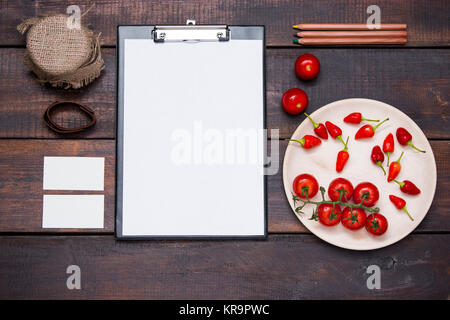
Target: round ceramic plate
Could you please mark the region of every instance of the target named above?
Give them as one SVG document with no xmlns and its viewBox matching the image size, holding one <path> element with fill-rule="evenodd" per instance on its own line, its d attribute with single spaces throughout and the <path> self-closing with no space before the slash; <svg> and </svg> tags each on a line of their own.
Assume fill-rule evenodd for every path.
<svg viewBox="0 0 450 320">
<path fill-rule="evenodd" d="M 435 192 L 437 176 L 435 160 L 431 147 L 425 135 L 412 119 L 399 110 L 387 104 L 378 101 L 366 99 L 346 99 L 331 103 L 315 111 L 311 116 L 317 123 L 324 123 L 328 120 L 342 128 L 344 141 L 349 136 L 348 150 L 350 157 L 342 172 L 337 173 L 335 169 L 337 153 L 344 148 L 342 143 L 329 136 L 328 140 L 322 140 L 322 144 L 315 148 L 307 150 L 302 148 L 297 142 L 289 142 L 284 158 L 283 169 L 283 181 L 286 195 L 294 213 L 307 229 L 323 240 L 339 247 L 356 250 L 369 250 L 384 247 L 399 241 L 413 231 L 420 223 L 427 213 L 432 203 Z M 292 196 L 293 191 L 292 184 L 296 176 L 303 173 L 312 174 L 317 180 L 319 184 L 327 189 L 331 181 L 338 177 L 343 177 L 351 181 L 354 187 L 361 182 L 369 181 L 377 186 L 381 195 L 375 206 L 380 208 L 380 212 L 388 219 L 389 226 L 387 232 L 381 236 L 372 236 L 363 228 L 357 231 L 348 230 L 341 224 L 331 227 L 324 226 L 317 221 L 309 220 L 315 207 L 314 205 L 308 205 L 302 210 L 305 214 L 296 214 Z M 383 142 L 388 133 L 394 134 L 395 151 L 390 156 L 391 161 L 397 160 L 403 150 L 405 153 L 401 161 L 402 168 L 397 180 L 409 180 L 413 182 L 421 189 L 421 193 L 415 197 L 402 193 L 395 182 L 388 183 L 387 178 L 379 167 L 371 162 L 370 157 L 373 146 L 378 145 L 382 147 Z M 353 112 L 361 112 L 364 118 L 384 120 L 388 116 L 390 120 L 378 127 L 373 138 L 354 141 L 355 132 L 363 125 L 375 122 L 363 122 L 359 124 L 348 124 L 343 122 L 343 118 Z M 397 127 L 405 127 L 413 136 L 412 142 L 418 147 L 427 152 L 421 153 L 408 146 L 401 146 L 395 136 Z M 314 134 L 312 123 L 306 118 L 294 132 L 291 139 L 300 139 L 306 134 Z M 389 200 L 390 193 L 406 200 L 408 210 L 415 220 L 411 221 L 404 211 L 397 209 Z M 312 200 L 320 201 L 321 197 L 320 192 Z M 387 157 L 385 157 L 384 166 L 386 170 Z"/>
</svg>

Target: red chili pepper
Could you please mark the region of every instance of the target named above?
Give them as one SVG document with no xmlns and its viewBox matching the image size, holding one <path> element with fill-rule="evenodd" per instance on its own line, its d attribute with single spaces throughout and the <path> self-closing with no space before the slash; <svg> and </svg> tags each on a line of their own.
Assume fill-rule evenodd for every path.
<svg viewBox="0 0 450 320">
<path fill-rule="evenodd" d="M 382 164 L 384 160 L 384 155 L 381 149 L 377 144 L 376 146 L 374 146 L 372 150 L 371 157 L 372 162 L 378 165 L 383 171 L 384 175 L 386 175 L 385 169 L 383 168 Z"/>
<path fill-rule="evenodd" d="M 399 197 L 397 197 L 393 195 L 389 195 L 389 198 L 394 205 L 395 205 L 397 209 L 405 211 L 411 220 L 414 221 L 414 220 L 407 210 L 406 207 L 406 201 L 403 199 Z"/>
<path fill-rule="evenodd" d="M 411 181 L 405 180 L 401 182 L 398 181 L 394 179 L 393 181 L 394 181 L 399 184 L 400 188 L 401 191 L 407 194 L 414 195 L 416 195 L 420 193 L 421 192 L 419 188 L 413 183 Z"/>
<path fill-rule="evenodd" d="M 345 147 L 345 144 L 342 138 L 342 131 L 340 128 L 329 121 L 326 121 L 325 124 L 327 129 L 330 134 L 334 139 L 338 138 L 344 145 Z"/>
<path fill-rule="evenodd" d="M 312 123 L 314 127 L 314 131 L 317 135 L 318 136 L 323 139 L 328 139 L 328 134 L 325 125 L 321 123 L 318 124 L 315 122 L 313 120 L 308 114 L 304 113 L 310 120 Z"/>
<path fill-rule="evenodd" d="M 399 127 L 396 132 L 396 136 L 398 141 L 401 145 L 408 145 L 420 152 L 425 153 L 426 151 L 418 149 L 417 147 L 412 144 L 412 136 L 405 128 Z"/>
<path fill-rule="evenodd" d="M 390 158 L 389 160 L 390 154 L 390 153 L 394 152 L 394 141 L 392 133 L 389 133 L 385 139 L 383 143 L 383 153 L 384 151 L 387 155 L 387 165 L 389 168 Z"/>
<path fill-rule="evenodd" d="M 401 169 L 401 166 L 400 161 L 404 153 L 403 151 L 401 154 L 401 155 L 398 160 L 391 163 L 389 167 L 389 172 L 387 181 L 389 182 L 395 179 L 398 175 Z"/>
<path fill-rule="evenodd" d="M 360 139 L 373 137 L 376 130 L 381 124 L 390 119 L 388 118 L 387 118 L 375 126 L 367 125 L 365 125 L 358 130 L 355 136 L 355 140 L 359 140 Z"/>
<path fill-rule="evenodd" d="M 285 139 L 289 141 L 294 141 L 300 143 L 303 148 L 308 149 L 315 147 L 321 144 L 321 140 L 318 138 L 314 136 L 310 135 L 305 135 L 302 139 L 298 140 L 292 139 Z"/>
<path fill-rule="evenodd" d="M 341 172 L 343 169 L 346 163 L 349 158 L 349 153 L 347 152 L 348 148 L 348 143 L 349 137 L 348 137 L 345 144 L 344 149 L 340 151 L 339 152 L 337 156 L 336 166 L 336 170 L 337 172 Z"/>
<path fill-rule="evenodd" d="M 357 112 L 350 114 L 344 118 L 344 122 L 349 123 L 359 124 L 362 121 L 367 121 L 378 122 L 381 120 L 376 120 L 364 118 L 361 113 Z"/>
</svg>

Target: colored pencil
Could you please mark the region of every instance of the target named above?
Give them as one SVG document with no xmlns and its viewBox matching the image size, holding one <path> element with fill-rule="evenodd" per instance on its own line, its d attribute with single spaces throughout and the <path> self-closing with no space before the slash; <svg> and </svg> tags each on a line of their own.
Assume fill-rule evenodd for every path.
<svg viewBox="0 0 450 320">
<path fill-rule="evenodd" d="M 405 44 L 407 41 L 406 37 L 363 37 L 359 38 L 351 37 L 347 37 L 345 38 L 302 38 L 294 40 L 294 44 L 309 45 L 346 45 L 369 44 Z"/>
<path fill-rule="evenodd" d="M 303 24 L 293 25 L 293 28 L 297 29 L 306 30 L 407 30 L 407 24 L 380 24 L 378 29 L 373 29 L 369 28 L 367 24 L 332 24 L 328 23 L 326 24 Z M 373 25 L 369 25 L 372 27 Z"/>
<path fill-rule="evenodd" d="M 297 33 L 297 36 L 305 38 L 332 38 L 339 37 L 343 38 L 354 37 L 407 37 L 407 31 L 302 31 Z"/>
</svg>

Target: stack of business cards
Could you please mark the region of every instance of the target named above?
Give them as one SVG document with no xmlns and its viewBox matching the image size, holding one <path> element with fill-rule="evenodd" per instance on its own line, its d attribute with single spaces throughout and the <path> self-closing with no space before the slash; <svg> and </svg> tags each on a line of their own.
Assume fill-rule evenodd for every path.
<svg viewBox="0 0 450 320">
<path fill-rule="evenodd" d="M 104 194 L 44 194 L 43 199 L 43 211 L 42 228 L 93 228 L 100 229 L 104 227 Z M 105 159 L 102 157 L 44 157 L 43 190 L 74 191 L 104 191 L 104 165 Z"/>
</svg>

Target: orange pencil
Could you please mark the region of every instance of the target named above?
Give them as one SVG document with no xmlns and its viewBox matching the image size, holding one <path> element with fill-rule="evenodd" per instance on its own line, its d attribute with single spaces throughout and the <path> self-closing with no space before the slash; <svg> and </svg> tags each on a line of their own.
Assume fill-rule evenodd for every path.
<svg viewBox="0 0 450 320">
<path fill-rule="evenodd" d="M 302 31 L 297 33 L 297 36 L 307 38 L 329 38 L 340 37 L 344 38 L 351 37 L 407 37 L 407 31 Z"/>
<path fill-rule="evenodd" d="M 350 37 L 346 38 L 302 38 L 294 40 L 294 44 L 309 45 L 339 45 L 343 44 L 348 45 L 348 44 L 352 45 L 363 44 L 405 44 L 407 41 L 406 37 L 367 37 L 353 38 Z"/>
<path fill-rule="evenodd" d="M 297 29 L 306 30 L 407 30 L 407 24 L 380 24 L 378 29 L 373 29 L 369 28 L 367 24 L 332 24 L 328 23 L 326 24 L 303 24 L 293 25 L 293 28 Z M 375 25 L 368 25 L 371 26 Z"/>
</svg>

